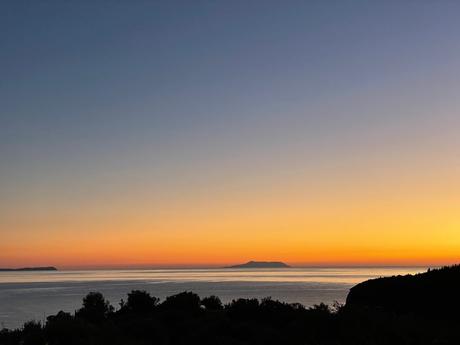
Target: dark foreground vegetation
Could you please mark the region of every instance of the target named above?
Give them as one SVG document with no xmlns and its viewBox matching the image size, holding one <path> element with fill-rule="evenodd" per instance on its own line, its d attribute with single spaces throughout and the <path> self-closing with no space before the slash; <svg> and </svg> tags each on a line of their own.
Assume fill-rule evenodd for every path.
<svg viewBox="0 0 460 345">
<path fill-rule="evenodd" d="M 304 345 L 339 344 L 361 345 L 406 344 L 420 345 L 427 344 L 460 344 L 460 312 L 458 307 L 460 303 L 460 266 L 453 266 L 413 276 L 403 276 L 376 279 L 362 283 L 351 289 L 346 305 L 330 307 L 323 304 L 308 308 L 298 304 L 289 304 L 269 299 L 239 299 L 225 305 L 215 296 L 202 298 L 191 292 L 185 292 L 166 298 L 163 302 L 144 291 L 132 291 L 116 310 L 98 292 L 90 293 L 84 298 L 82 308 L 71 314 L 63 312 L 48 317 L 45 325 L 33 321 L 25 324 L 21 329 L 0 331 L 0 345 L 66 345 L 89 344 L 93 345 L 202 344 L 300 344 Z"/>
</svg>

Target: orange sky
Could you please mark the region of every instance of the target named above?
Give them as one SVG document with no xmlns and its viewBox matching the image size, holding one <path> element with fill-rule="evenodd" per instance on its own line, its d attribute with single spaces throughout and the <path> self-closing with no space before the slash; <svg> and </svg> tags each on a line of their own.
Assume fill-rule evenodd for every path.
<svg viewBox="0 0 460 345">
<path fill-rule="evenodd" d="M 253 260 L 280 260 L 295 265 L 414 265 L 454 263 L 460 260 L 460 183 L 455 178 L 459 172 L 452 170 L 420 171 L 414 176 L 404 176 L 405 167 L 402 162 L 396 170 L 382 172 L 368 166 L 363 177 L 351 170 L 342 169 L 340 176 L 332 172 L 307 184 L 301 182 L 301 172 L 297 172 L 295 178 L 290 180 L 285 176 L 265 180 L 233 180 L 220 189 L 201 190 L 201 186 L 189 186 L 181 190 L 181 198 L 173 194 L 159 201 L 151 195 L 148 189 L 134 195 L 120 193 L 110 198 L 88 202 L 75 200 L 62 204 L 48 200 L 45 204 L 30 197 L 19 210 L 11 210 L 1 223 L 3 229 L 16 229 L 3 234 L 0 253 L 0 261 L 4 266 L 55 265 L 60 267 L 143 266 L 216 266 Z M 241 188 L 249 182 L 248 189 Z"/>
<path fill-rule="evenodd" d="M 255 260 L 279 260 L 295 265 L 435 265 L 460 262 L 460 31 L 458 2 L 379 2 L 364 4 L 301 1 L 289 7 L 282 2 L 203 2 L 189 6 L 179 2 L 131 2 L 110 7 L 97 1 L 87 5 L 76 1 L 63 4 L 32 2 L 26 7 L 12 4 L 0 21 L 7 30 L 0 30 L 1 53 L 0 74 L 0 266 L 114 267 L 119 266 L 217 266 Z"/>
</svg>

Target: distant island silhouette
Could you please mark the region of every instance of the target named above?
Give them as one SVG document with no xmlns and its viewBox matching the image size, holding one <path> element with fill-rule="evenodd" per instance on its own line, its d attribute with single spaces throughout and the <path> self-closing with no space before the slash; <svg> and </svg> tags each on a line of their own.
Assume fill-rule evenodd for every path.
<svg viewBox="0 0 460 345">
<path fill-rule="evenodd" d="M 50 266 L 48 267 L 33 267 L 15 268 L 0 268 L 0 271 L 57 271 L 57 268 L 55 267 Z"/>
<path fill-rule="evenodd" d="M 282 262 L 272 261 L 273 262 L 267 261 L 249 261 L 249 262 L 242 264 L 235 265 L 226 267 L 227 268 L 290 268 L 290 266 Z"/>
</svg>

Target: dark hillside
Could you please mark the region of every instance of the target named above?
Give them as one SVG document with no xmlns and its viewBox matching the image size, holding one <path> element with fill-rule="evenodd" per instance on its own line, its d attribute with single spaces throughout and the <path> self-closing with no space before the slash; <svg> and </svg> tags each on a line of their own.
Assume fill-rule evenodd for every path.
<svg viewBox="0 0 460 345">
<path fill-rule="evenodd" d="M 399 314 L 413 314 L 427 318 L 446 319 L 456 319 L 460 318 L 458 311 L 460 306 L 460 265 L 452 266 L 429 270 L 427 272 L 414 275 L 398 276 L 379 278 L 366 281 L 355 286 L 351 289 L 346 302 L 347 307 L 354 307 L 358 306 Z"/>
</svg>

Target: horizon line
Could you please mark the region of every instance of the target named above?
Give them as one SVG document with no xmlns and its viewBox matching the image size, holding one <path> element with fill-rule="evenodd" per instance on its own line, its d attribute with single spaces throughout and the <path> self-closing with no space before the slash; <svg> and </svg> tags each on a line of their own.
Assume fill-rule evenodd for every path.
<svg viewBox="0 0 460 345">
<path fill-rule="evenodd" d="M 190 269 L 190 270 L 197 269 L 239 269 L 237 268 L 233 268 L 223 265 L 194 265 L 180 264 L 166 265 L 144 264 L 138 265 L 135 264 L 131 265 L 71 265 L 53 266 L 59 271 L 100 270 L 166 270 L 181 269 L 185 270 Z M 426 268 L 433 268 L 453 265 L 456 263 L 441 263 L 419 264 L 379 264 L 368 263 L 364 264 L 289 264 L 290 267 L 282 268 L 241 268 L 247 270 L 255 269 L 257 270 L 264 269 L 269 270 L 276 269 L 283 270 L 307 268 L 403 268 L 407 267 Z"/>
</svg>

